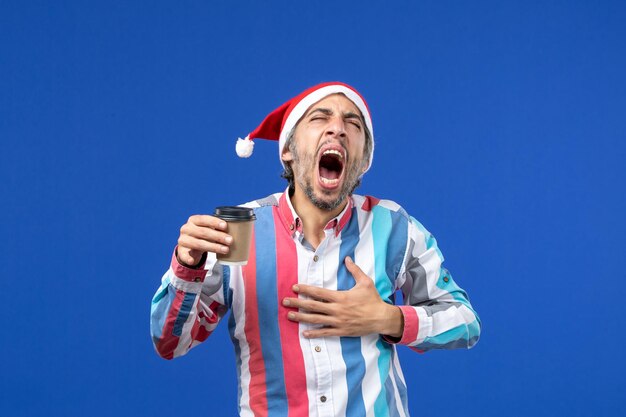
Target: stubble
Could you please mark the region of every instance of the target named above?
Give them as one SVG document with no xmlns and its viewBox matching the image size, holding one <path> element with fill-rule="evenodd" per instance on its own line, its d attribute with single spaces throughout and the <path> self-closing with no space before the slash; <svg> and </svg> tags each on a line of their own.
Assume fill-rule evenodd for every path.
<svg viewBox="0 0 626 417">
<path fill-rule="evenodd" d="M 315 194 L 312 182 L 313 181 L 314 173 L 317 168 L 316 159 L 310 154 L 301 155 L 297 150 L 294 141 L 290 145 L 290 150 L 293 156 L 293 165 L 297 165 L 299 169 L 294 170 L 295 180 L 301 188 L 307 197 L 317 208 L 327 211 L 331 211 L 337 208 L 360 184 L 360 179 L 359 175 L 364 161 L 362 160 L 347 164 L 344 168 L 346 171 L 344 175 L 344 180 L 338 196 L 333 200 L 329 200 L 320 198 Z M 333 191 L 321 190 L 323 195 L 330 196 Z M 316 155 L 323 144 L 322 143 L 314 155 Z M 347 160 L 350 161 L 350 157 L 346 151 Z"/>
</svg>

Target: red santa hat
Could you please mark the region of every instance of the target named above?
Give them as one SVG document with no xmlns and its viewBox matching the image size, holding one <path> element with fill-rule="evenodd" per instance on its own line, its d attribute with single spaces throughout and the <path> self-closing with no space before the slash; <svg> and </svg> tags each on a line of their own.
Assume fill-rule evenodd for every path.
<svg viewBox="0 0 626 417">
<path fill-rule="evenodd" d="M 275 140 L 279 141 L 279 159 L 285 145 L 287 137 L 298 121 L 312 105 L 326 97 L 333 94 L 341 93 L 354 103 L 361 112 L 372 140 L 368 169 L 372 162 L 374 145 L 374 140 L 371 116 L 367 105 L 363 97 L 352 87 L 344 83 L 336 82 L 328 82 L 317 85 L 306 90 L 297 96 L 289 100 L 269 114 L 258 127 L 254 130 L 244 139 L 238 138 L 236 146 L 236 151 L 238 156 L 246 158 L 252 154 L 254 145 L 252 139 L 263 138 L 261 139 Z"/>
</svg>

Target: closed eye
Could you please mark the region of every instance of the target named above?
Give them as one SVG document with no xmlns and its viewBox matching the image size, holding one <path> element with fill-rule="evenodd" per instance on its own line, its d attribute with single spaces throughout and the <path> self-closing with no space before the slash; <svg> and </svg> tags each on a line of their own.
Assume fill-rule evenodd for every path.
<svg viewBox="0 0 626 417">
<path fill-rule="evenodd" d="M 362 120 L 361 116 L 355 113 L 351 112 L 346 112 L 348 113 L 344 113 L 344 120 L 358 128 L 360 131 L 362 128 Z"/>
<path fill-rule="evenodd" d="M 361 124 L 359 120 L 357 119 L 352 118 L 348 118 L 346 121 L 346 122 L 355 127 L 359 130 L 361 130 Z"/>
<path fill-rule="evenodd" d="M 322 108 L 315 108 L 309 112 L 308 116 L 310 121 L 317 120 L 325 120 L 327 117 L 332 115 L 332 111 L 330 109 Z"/>
</svg>

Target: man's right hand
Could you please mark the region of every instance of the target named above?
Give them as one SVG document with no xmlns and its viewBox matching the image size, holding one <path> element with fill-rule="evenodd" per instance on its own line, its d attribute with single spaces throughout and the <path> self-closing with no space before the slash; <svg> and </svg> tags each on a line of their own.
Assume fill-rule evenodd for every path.
<svg viewBox="0 0 626 417">
<path fill-rule="evenodd" d="M 227 229 L 227 223 L 223 220 L 213 216 L 207 215 L 193 215 L 188 220 L 180 229 L 180 235 L 178 241 L 178 248 L 177 253 L 178 261 L 188 266 L 197 266 L 205 253 L 208 252 L 226 254 L 229 250 L 229 246 L 232 242 L 232 237 L 226 233 Z"/>
</svg>

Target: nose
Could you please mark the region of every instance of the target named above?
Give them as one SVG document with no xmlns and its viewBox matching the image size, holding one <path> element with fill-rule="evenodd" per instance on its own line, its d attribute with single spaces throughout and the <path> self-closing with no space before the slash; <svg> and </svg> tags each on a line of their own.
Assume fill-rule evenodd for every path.
<svg viewBox="0 0 626 417">
<path fill-rule="evenodd" d="M 346 136 L 345 125 L 344 120 L 340 117 L 333 117 L 329 119 L 328 125 L 327 125 L 325 134 L 328 136 L 333 136 L 341 138 L 345 138 Z"/>
</svg>

